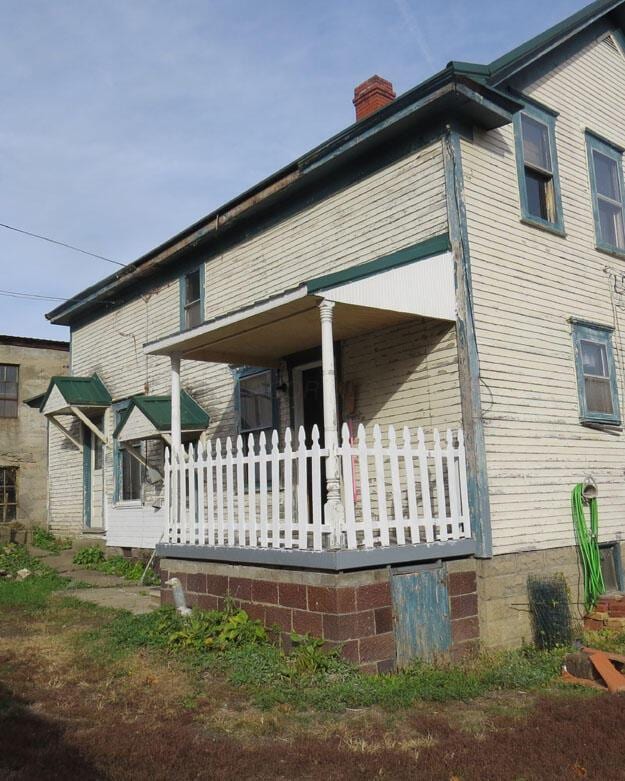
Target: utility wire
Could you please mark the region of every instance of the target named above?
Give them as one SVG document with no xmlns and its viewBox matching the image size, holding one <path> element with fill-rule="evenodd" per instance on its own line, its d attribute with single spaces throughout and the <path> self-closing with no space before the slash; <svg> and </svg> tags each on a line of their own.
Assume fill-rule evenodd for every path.
<svg viewBox="0 0 625 781">
<path fill-rule="evenodd" d="M 125 264 L 119 262 L 92 252 L 88 251 L 58 240 L 22 229 L 6 224 L 0 223 L 0 227 L 51 243 L 56 245 L 61 246 L 86 255 L 123 267 Z"/>
<path fill-rule="evenodd" d="M 0 290 L 0 296 L 10 297 L 22 299 L 55 301 L 68 301 L 72 299 L 35 294 L 6 290 Z"/>
</svg>

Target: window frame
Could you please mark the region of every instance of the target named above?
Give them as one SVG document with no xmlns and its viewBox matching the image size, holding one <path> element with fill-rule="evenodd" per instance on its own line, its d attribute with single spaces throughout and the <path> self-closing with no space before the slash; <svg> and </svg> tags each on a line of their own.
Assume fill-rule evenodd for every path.
<svg viewBox="0 0 625 781">
<path fill-rule="evenodd" d="M 113 499 L 115 505 L 128 506 L 135 506 L 143 504 L 142 494 L 136 499 L 123 499 L 123 452 L 125 448 L 124 444 L 120 443 L 118 439 L 114 437 L 113 442 L 113 454 L 114 494 Z M 113 431 L 117 428 L 123 415 L 130 403 L 130 399 L 128 399 L 113 404 L 114 418 L 114 426 Z M 143 449 L 142 455 L 146 457 L 147 448 L 145 439 L 139 442 Z M 145 482 L 145 466 L 142 466 L 142 473 L 141 488 Z"/>
<path fill-rule="evenodd" d="M 616 426 L 621 425 L 621 420 L 617 373 L 612 343 L 613 327 L 576 319 L 571 319 L 573 341 L 580 416 L 580 423 L 597 423 Z M 612 414 L 589 411 L 586 398 L 585 377 L 581 349 L 581 341 L 588 341 L 603 345 L 606 350 L 608 377 L 610 382 L 611 398 L 613 409 Z"/>
<path fill-rule="evenodd" d="M 6 476 L 2 484 L 3 487 L 0 493 L 0 525 L 4 523 L 12 523 L 18 519 L 19 493 L 18 477 L 19 475 L 19 467 L 12 465 L 0 465 L 0 472 L 8 472 L 10 471 L 14 473 L 14 502 L 10 503 L 6 502 L 6 507 L 14 507 L 15 510 L 13 519 L 8 517 L 5 520 L 2 516 L 3 514 L 4 498 L 4 488 L 6 484 Z"/>
<path fill-rule="evenodd" d="M 562 236 L 565 234 L 556 140 L 556 123 L 557 113 L 529 102 L 524 98 L 525 107 L 514 115 L 513 120 L 518 184 L 521 209 L 521 221 L 526 224 L 546 230 Z M 553 198 L 555 214 L 553 222 L 530 213 L 528 205 L 528 200 L 526 180 L 526 166 L 540 173 L 548 173 L 546 169 L 542 169 L 530 164 L 526 165 L 524 154 L 522 119 L 524 113 L 531 119 L 544 125 L 547 129 L 547 135 L 551 165 L 551 178 L 553 190 Z"/>
<path fill-rule="evenodd" d="M 264 431 L 277 429 L 278 414 L 277 387 L 277 374 L 275 370 L 270 368 L 254 367 L 244 367 L 236 370 L 236 400 L 237 422 L 237 430 L 242 437 L 246 446 L 248 434 L 253 433 L 256 444 L 261 431 Z M 270 375 L 272 416 L 271 426 L 252 429 L 243 429 L 241 417 L 242 408 L 241 399 L 241 381 L 247 379 L 266 373 Z M 270 437 L 267 442 L 270 444 Z"/>
<path fill-rule="evenodd" d="M 5 395 L 0 396 L 0 419 L 15 419 L 19 417 L 19 403 L 20 381 L 20 364 L 4 363 L 3 361 L 0 365 L 0 369 L 9 368 L 14 368 L 16 371 L 16 379 L 15 383 L 16 387 L 16 392 L 15 397 L 3 396 Z M 4 401 L 15 402 L 15 415 L 8 415 L 2 414 L 2 402 L 6 402 Z M 0 380 L 0 382 L 7 382 L 4 380 Z"/>
<path fill-rule="evenodd" d="M 606 140 L 589 130 L 585 131 L 588 169 L 595 233 L 596 248 L 610 254 L 625 257 L 625 182 L 623 172 L 623 148 Z M 613 205 L 617 203 L 606 196 L 600 195 L 597 190 L 594 157 L 595 150 L 616 162 L 621 198 L 621 217 L 623 228 L 623 238 L 624 246 L 620 247 L 613 245 L 602 238 L 601 231 L 601 224 L 599 216 L 599 198 L 603 199 Z"/>
<path fill-rule="evenodd" d="M 196 327 L 204 322 L 205 318 L 204 309 L 205 301 L 204 288 L 205 264 L 202 263 L 197 266 L 188 269 L 182 273 L 179 279 L 180 331 L 186 331 Z M 187 278 L 194 273 L 198 273 L 199 279 L 199 299 L 200 319 L 197 325 L 191 326 L 187 325 L 187 314 L 190 306 L 198 303 L 198 298 L 191 302 L 187 302 L 186 298 Z"/>
</svg>

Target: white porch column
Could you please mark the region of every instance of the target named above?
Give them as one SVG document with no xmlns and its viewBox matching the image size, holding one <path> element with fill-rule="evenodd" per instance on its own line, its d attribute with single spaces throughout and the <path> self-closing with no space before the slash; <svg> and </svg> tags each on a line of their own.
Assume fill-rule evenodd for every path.
<svg viewBox="0 0 625 781">
<path fill-rule="evenodd" d="M 180 371 L 181 361 L 179 356 L 171 356 L 171 429 L 172 451 L 178 454 L 181 444 L 181 422 L 180 399 Z"/>
<path fill-rule="evenodd" d="M 339 547 L 341 543 L 341 534 L 344 518 L 344 510 L 341 499 L 341 490 L 337 450 L 338 443 L 336 389 L 333 330 L 333 316 L 334 302 L 324 299 L 319 306 L 321 324 L 322 348 L 322 373 L 324 417 L 324 445 L 328 450 L 328 455 L 326 459 L 326 478 L 327 500 L 325 506 L 325 520 L 333 529 L 331 543 L 332 547 Z"/>
</svg>

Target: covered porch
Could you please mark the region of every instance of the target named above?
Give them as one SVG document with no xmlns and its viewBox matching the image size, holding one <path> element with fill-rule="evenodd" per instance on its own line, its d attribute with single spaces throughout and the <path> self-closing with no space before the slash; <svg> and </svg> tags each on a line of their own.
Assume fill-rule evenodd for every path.
<svg viewBox="0 0 625 781">
<path fill-rule="evenodd" d="M 335 343 L 426 318 L 453 323 L 456 317 L 453 262 L 445 235 L 374 262 L 308 281 L 283 293 L 146 346 L 147 354 L 169 356 L 171 363 L 171 450 L 165 453 L 165 500 L 167 528 L 161 554 L 244 562 L 284 563 L 285 555 L 292 565 L 339 569 L 396 561 L 467 555 L 474 551 L 470 523 L 463 430 L 456 428 L 430 429 L 408 418 L 402 426 L 339 426 L 335 356 Z M 185 359 L 242 366 L 279 367 L 287 356 L 320 347 L 323 413 L 322 426 L 290 426 L 183 446 L 180 419 L 180 366 Z"/>
</svg>

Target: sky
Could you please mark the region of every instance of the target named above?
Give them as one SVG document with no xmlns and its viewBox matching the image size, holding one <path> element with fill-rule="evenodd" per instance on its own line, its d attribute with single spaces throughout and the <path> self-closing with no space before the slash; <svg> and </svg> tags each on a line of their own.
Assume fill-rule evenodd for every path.
<svg viewBox="0 0 625 781">
<path fill-rule="evenodd" d="M 392 82 L 398 95 L 444 67 L 450 59 L 487 62 L 581 8 L 584 0 L 425 0 L 262 0 L 2 0 L 0 43 L 0 223 L 54 238 L 122 263 L 130 262 L 353 122 L 353 88 L 376 72 Z M 68 339 L 68 329 L 47 323 L 44 315 L 60 302 L 52 300 L 27 300 L 6 295 L 7 291 L 67 299 L 119 267 L 0 227 L 0 334 Z"/>
</svg>

